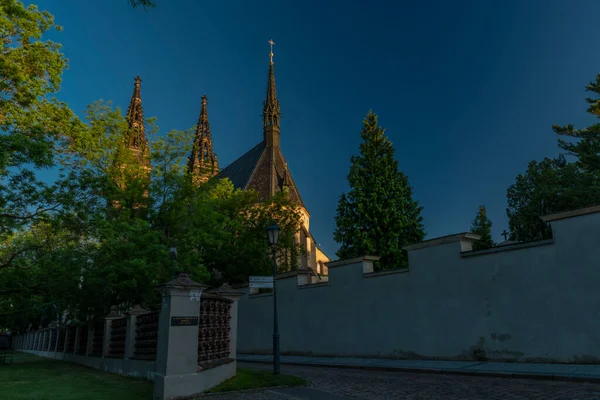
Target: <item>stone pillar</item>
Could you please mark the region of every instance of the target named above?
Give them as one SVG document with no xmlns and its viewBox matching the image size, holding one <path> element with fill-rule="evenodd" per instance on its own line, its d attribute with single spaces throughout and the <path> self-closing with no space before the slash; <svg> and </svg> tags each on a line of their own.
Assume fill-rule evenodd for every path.
<svg viewBox="0 0 600 400">
<path fill-rule="evenodd" d="M 225 284 L 222 286 L 213 293 L 233 301 L 232 302 L 230 312 L 230 351 L 229 358 L 236 359 L 237 348 L 238 318 L 238 307 L 239 299 L 245 294 L 242 292 L 238 292 L 231 288 L 228 284 Z"/>
<path fill-rule="evenodd" d="M 86 350 L 85 356 L 89 356 L 91 353 L 93 348 L 94 332 L 93 324 L 92 323 L 88 323 L 87 329 L 88 329 L 87 341 Z"/>
<path fill-rule="evenodd" d="M 128 359 L 133 358 L 135 354 L 136 332 L 136 323 L 138 315 L 143 315 L 149 313 L 149 311 L 142 309 L 138 304 L 135 307 L 126 313 L 127 318 L 126 333 L 126 338 L 124 359 Z"/>
<path fill-rule="evenodd" d="M 171 399 L 191 394 L 194 390 L 190 385 L 195 386 L 198 363 L 197 359 L 200 305 L 202 291 L 206 287 L 191 280 L 187 274 L 182 273 L 159 289 L 163 297 L 159 320 L 157 351 L 157 373 L 154 380 L 154 399 Z"/>
<path fill-rule="evenodd" d="M 48 343 L 45 350 L 46 352 L 50 352 L 51 351 L 51 347 L 53 331 L 54 330 L 50 329 L 48 331 Z"/>
<path fill-rule="evenodd" d="M 73 355 L 76 355 L 79 347 L 79 340 L 81 335 L 80 334 L 80 329 L 83 327 L 81 326 L 76 326 L 75 329 L 75 337 L 73 351 Z"/>
<path fill-rule="evenodd" d="M 56 354 L 58 350 L 58 345 L 60 337 L 60 327 L 55 329 L 56 333 L 55 331 L 56 336 L 56 340 L 53 351 L 54 351 L 54 356 L 56 359 Z"/>
<path fill-rule="evenodd" d="M 312 271 L 308 269 L 299 269 L 295 272 L 297 272 L 297 285 L 299 286 L 308 285 L 312 283 Z"/>
<path fill-rule="evenodd" d="M 69 339 L 70 330 L 68 326 L 67 325 L 64 329 L 64 340 L 62 352 L 64 358 L 64 354 L 66 354 L 67 346 Z"/>
</svg>

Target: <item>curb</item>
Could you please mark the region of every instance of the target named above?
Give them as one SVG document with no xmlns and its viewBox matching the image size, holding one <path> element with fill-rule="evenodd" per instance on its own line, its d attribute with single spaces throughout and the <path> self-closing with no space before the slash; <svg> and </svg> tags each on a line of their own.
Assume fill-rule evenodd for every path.
<svg viewBox="0 0 600 400">
<path fill-rule="evenodd" d="M 554 381 L 600 383 L 600 377 L 596 376 L 576 376 L 512 372 L 490 371 L 475 371 L 451 369 L 425 369 L 405 367 L 386 367 L 373 365 L 373 366 L 341 364 L 326 364 L 310 363 L 290 362 L 280 361 L 281 364 L 299 366 L 333 368 L 353 369 L 394 372 L 420 373 L 450 375 L 490 377 L 500 378 L 524 379 Z M 245 362 L 267 364 L 271 364 L 271 361 L 249 360 L 238 360 L 238 362 Z"/>
<path fill-rule="evenodd" d="M 237 394 L 245 393 L 249 393 L 267 390 L 280 389 L 290 388 L 305 387 L 309 387 L 311 383 L 307 381 L 307 385 L 287 386 L 273 386 L 258 388 L 246 389 L 231 391 L 227 391 L 208 393 L 204 393 L 197 397 L 198 398 L 208 397 L 220 395 Z"/>
</svg>

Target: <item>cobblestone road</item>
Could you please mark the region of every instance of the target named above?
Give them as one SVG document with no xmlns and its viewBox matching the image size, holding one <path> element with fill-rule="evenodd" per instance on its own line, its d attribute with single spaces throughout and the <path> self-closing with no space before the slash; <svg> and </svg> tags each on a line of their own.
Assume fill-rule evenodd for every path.
<svg viewBox="0 0 600 400">
<path fill-rule="evenodd" d="M 328 400 L 356 399 L 385 400 L 395 399 L 402 400 L 518 400 L 600 400 L 600 384 L 549 381 L 448 375 L 374 371 L 282 365 L 282 373 L 304 377 L 310 381 L 310 388 L 273 389 L 262 391 L 223 395 L 207 396 L 205 400 L 297 400 L 301 399 Z M 239 363 L 239 367 L 269 369 L 271 365 L 252 363 Z"/>
</svg>

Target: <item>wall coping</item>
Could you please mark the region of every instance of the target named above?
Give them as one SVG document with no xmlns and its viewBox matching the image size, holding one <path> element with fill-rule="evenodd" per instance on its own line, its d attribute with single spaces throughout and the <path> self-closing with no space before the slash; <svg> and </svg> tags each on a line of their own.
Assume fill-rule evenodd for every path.
<svg viewBox="0 0 600 400">
<path fill-rule="evenodd" d="M 469 240 L 474 241 L 480 239 L 480 236 L 476 234 L 468 232 L 464 232 L 462 233 L 456 234 L 435 238 L 412 244 L 403 247 L 404 250 L 409 251 L 419 250 L 421 249 L 438 246 L 451 243 L 458 242 L 462 240 Z"/>
<path fill-rule="evenodd" d="M 551 214 L 546 216 L 542 216 L 541 218 L 544 222 L 548 222 L 557 220 L 564 219 L 590 214 L 596 213 L 600 212 L 600 205 L 597 205 L 588 207 Z"/>
<path fill-rule="evenodd" d="M 405 268 L 400 268 L 385 270 L 363 274 L 363 278 L 373 278 L 381 276 L 391 275 L 396 274 L 406 273 L 410 272 L 408 267 Z"/>
<path fill-rule="evenodd" d="M 328 282 L 317 282 L 319 283 L 314 283 L 310 284 L 302 285 L 297 286 L 297 289 L 306 289 L 322 287 L 328 287 L 330 286 Z"/>
<path fill-rule="evenodd" d="M 355 264 L 365 261 L 376 261 L 380 259 L 380 257 L 379 256 L 375 256 L 365 255 L 367 256 L 363 256 L 350 259 L 343 260 L 339 260 L 327 262 L 324 264 L 329 268 L 333 268 L 342 266 L 346 265 Z"/>
<path fill-rule="evenodd" d="M 547 239 L 543 240 L 540 240 L 528 242 L 516 243 L 493 247 L 488 249 L 476 250 L 461 253 L 461 257 L 468 257 L 481 256 L 485 255 L 517 250 L 535 247 L 547 245 L 550 245 L 554 243 L 553 239 Z"/>
</svg>

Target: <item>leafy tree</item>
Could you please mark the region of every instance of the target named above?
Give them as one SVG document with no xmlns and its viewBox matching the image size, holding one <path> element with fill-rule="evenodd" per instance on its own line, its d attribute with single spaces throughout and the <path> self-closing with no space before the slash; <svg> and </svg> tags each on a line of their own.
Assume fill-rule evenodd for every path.
<svg viewBox="0 0 600 400">
<path fill-rule="evenodd" d="M 38 178 L 38 171 L 56 166 L 56 155 L 61 153 L 64 142 L 83 126 L 65 104 L 48 97 L 59 90 L 62 72 L 66 67 L 66 59 L 60 51 L 60 45 L 41 38 L 46 32 L 53 29 L 60 30 L 51 14 L 39 11 L 35 5 L 25 7 L 21 2 L 14 0 L 0 0 L 0 61 L 0 133 L 0 269 L 23 265 L 31 254 L 40 251 L 47 242 L 43 240 L 13 240 L 21 231 L 68 209 L 72 194 L 63 192 L 64 186 L 48 184 Z"/>
<path fill-rule="evenodd" d="M 384 129 L 378 126 L 378 117 L 371 110 L 364 120 L 361 135 L 363 141 L 360 145 L 360 155 L 351 157 L 351 165 L 348 177 L 350 191 L 340 197 L 335 218 L 337 226 L 333 237 L 341 246 L 336 255 L 341 258 L 350 258 L 370 254 L 381 256 L 379 267 L 384 268 L 407 267 L 407 255 L 401 246 L 421 241 L 425 235 L 421 214 L 422 208 L 412 197 L 412 189 L 405 174 L 399 171 L 392 144 L 384 134 Z"/>
<path fill-rule="evenodd" d="M 134 8 L 140 6 L 140 5 L 144 7 L 144 8 L 149 7 L 154 7 L 157 5 L 151 0 L 129 0 L 129 2 Z"/>
<path fill-rule="evenodd" d="M 600 191 L 594 183 L 595 179 L 593 175 L 581 171 L 576 164 L 568 163 L 562 155 L 554 159 L 546 158 L 540 162 L 533 161 L 529 163 L 526 173 L 517 175 L 515 183 L 508 188 L 507 193 L 508 207 L 506 211 L 509 220 L 510 240 L 527 241 L 552 238 L 550 226 L 539 218 L 554 213 L 585 207 L 600 201 Z"/>
<path fill-rule="evenodd" d="M 472 223 L 471 228 L 471 232 L 480 235 L 480 240 L 476 241 L 473 246 L 473 250 L 478 250 L 490 248 L 494 246 L 494 243 L 492 239 L 491 232 L 492 222 L 487 216 L 486 206 L 482 205 L 479 209 Z"/>
<path fill-rule="evenodd" d="M 577 166 L 587 172 L 591 172 L 600 174 L 600 123 L 596 123 L 586 128 L 580 130 L 574 129 L 573 125 L 568 125 L 564 126 L 554 125 L 553 129 L 558 135 L 576 139 L 575 143 L 559 139 L 559 147 L 577 158 Z M 589 105 L 587 112 L 600 119 L 600 96 L 600 78 L 600 74 L 598 74 L 595 81 L 591 82 L 586 86 L 586 90 L 594 93 L 595 98 L 587 98 L 586 101 Z"/>
</svg>

